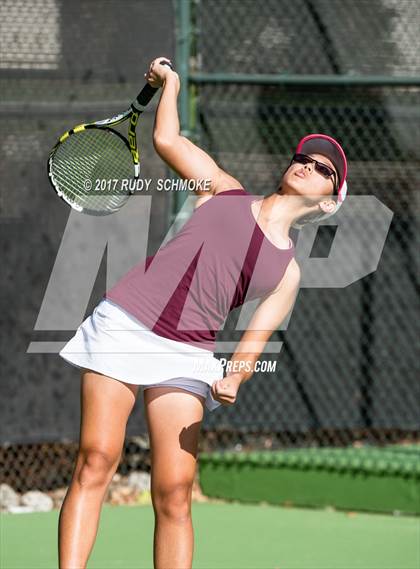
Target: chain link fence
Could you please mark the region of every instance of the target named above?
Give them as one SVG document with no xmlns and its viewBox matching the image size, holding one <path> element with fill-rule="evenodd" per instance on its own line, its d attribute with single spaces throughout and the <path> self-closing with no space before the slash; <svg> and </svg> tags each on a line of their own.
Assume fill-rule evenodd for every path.
<svg viewBox="0 0 420 569">
<path fill-rule="evenodd" d="M 349 159 L 348 185 L 350 195 L 373 195 L 395 213 L 377 270 L 345 289 L 301 289 L 287 329 L 271 336 L 284 342 L 275 374 L 257 373 L 241 389 L 239 401 L 232 407 L 210 417 L 208 425 L 216 430 L 212 448 L 248 449 L 250 440 L 259 448 L 314 446 L 383 445 L 396 442 L 418 440 L 419 428 L 418 401 L 420 393 L 416 377 L 418 370 L 418 273 L 417 244 L 419 215 L 420 115 L 418 104 L 420 92 L 420 43 L 417 31 L 420 15 L 419 3 L 389 0 L 367 2 L 310 0 L 253 2 L 196 1 L 190 5 L 192 37 L 191 46 L 190 98 L 194 116 L 189 125 L 198 142 L 252 194 L 269 194 L 277 189 L 299 139 L 310 132 L 323 132 L 340 140 Z M 327 257 L 335 234 L 335 226 L 319 225 L 311 257 Z M 235 329 L 238 315 L 233 312 L 218 339 L 239 340 L 241 333 Z M 366 248 L 372 237 L 369 227 L 364 236 Z M 350 262 L 353 252 L 346 250 Z"/>
<path fill-rule="evenodd" d="M 395 213 L 377 271 L 344 289 L 301 289 L 287 329 L 275 332 L 271 339 L 283 342 L 275 373 L 257 373 L 241 389 L 236 405 L 205 415 L 200 451 L 268 449 L 299 447 L 339 447 L 418 442 L 420 429 L 418 409 L 418 296 L 419 148 L 420 9 L 417 2 L 398 0 L 298 0 L 292 3 L 281 0 L 253 1 L 177 0 L 173 6 L 188 5 L 188 22 L 177 23 L 177 42 L 189 41 L 188 61 L 178 55 L 177 66 L 188 64 L 188 129 L 192 137 L 253 194 L 267 194 L 275 190 L 299 138 L 310 132 L 325 132 L 340 140 L 349 158 L 349 194 L 375 196 Z M 13 378 L 13 384 L 3 383 L 5 424 L 0 451 L 1 479 L 21 493 L 32 488 L 48 490 L 69 484 L 76 454 L 73 414 L 43 416 L 41 398 L 49 397 L 48 406 L 76 405 L 73 370 L 51 358 L 25 354 L 68 211 L 51 197 L 43 161 L 56 136 L 72 124 L 121 110 L 138 90 L 138 70 L 163 49 L 162 37 L 169 38 L 163 50 L 172 55 L 172 4 L 168 2 L 107 1 L 79 2 L 0 0 L 2 38 L 0 64 L 2 151 L 1 226 L 5 255 L 13 268 L 7 275 L 9 302 L 3 298 L 3 313 L 11 331 L 12 352 L 3 369 L 4 377 Z M 135 408 L 118 473 L 150 469 L 149 444 L 141 409 Z M 336 232 L 334 226 L 321 225 L 311 255 L 327 258 Z M 156 201 L 153 242 L 157 247 L 168 226 L 168 203 Z M 243 333 L 235 328 L 240 314 L 234 310 L 217 339 L 237 342 Z M 162 175 L 161 166 L 154 159 L 150 141 L 142 140 L 147 175 Z M 22 240 L 39 243 L 38 253 L 16 249 Z M 95 284 L 90 309 L 100 300 L 103 280 Z M 146 116 L 146 129 L 150 133 L 152 116 Z M 219 352 L 217 356 L 229 359 L 232 354 Z M 13 192 L 20 192 L 21 200 L 13 199 Z"/>
<path fill-rule="evenodd" d="M 87 2 L 80 0 L 0 0 L 0 145 L 2 157 L 0 164 L 0 235 L 3 263 L 2 293 L 0 297 L 2 319 L 0 405 L 0 480 L 18 492 L 33 490 L 50 491 L 67 487 L 70 482 L 78 447 L 80 373 L 53 354 L 27 354 L 30 341 L 68 341 L 75 330 L 45 331 L 35 330 L 35 325 L 69 216 L 69 209 L 54 193 L 49 184 L 46 165 L 48 154 L 58 136 L 74 125 L 111 116 L 125 109 L 139 91 L 144 81 L 143 75 L 152 59 L 162 53 L 174 57 L 174 15 L 171 0 L 94 0 Z M 132 471 L 149 469 L 146 427 L 140 397 L 127 426 L 127 438 L 119 473 L 124 476 Z M 167 177 L 167 168 L 154 151 L 151 138 L 156 98 L 143 115 L 138 137 L 142 156 L 142 177 L 155 180 Z M 171 203 L 168 195 L 154 193 L 149 236 L 149 255 L 159 247 L 170 223 Z M 86 309 L 86 318 L 101 299 L 106 286 L 106 251 Z"/>
<path fill-rule="evenodd" d="M 292 3 L 281 0 L 226 2 L 218 0 L 192 0 L 191 4 L 191 28 L 195 36 L 192 43 L 193 56 L 197 70 L 208 73 L 285 74 L 333 75 L 415 76 L 420 72 L 418 41 L 419 4 L 410 0 L 297 0 Z"/>
</svg>

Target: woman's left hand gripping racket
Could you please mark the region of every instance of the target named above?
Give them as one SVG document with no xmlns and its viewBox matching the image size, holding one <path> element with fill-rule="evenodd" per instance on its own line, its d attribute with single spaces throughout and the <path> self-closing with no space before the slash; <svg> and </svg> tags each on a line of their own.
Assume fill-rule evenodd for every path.
<svg viewBox="0 0 420 569">
<path fill-rule="evenodd" d="M 48 172 L 50 181 L 57 194 L 75 210 L 92 215 L 106 215 L 118 211 L 132 194 L 133 180 L 139 177 L 140 166 L 136 135 L 136 129 L 139 117 L 158 89 L 147 83 L 133 102 L 128 110 L 114 117 L 90 123 L 78 125 L 61 136 L 49 155 L 48 164 Z M 111 127 L 122 123 L 129 120 L 128 131 L 128 139 Z M 168 61 L 161 59 L 160 64 L 172 67 Z"/>
</svg>

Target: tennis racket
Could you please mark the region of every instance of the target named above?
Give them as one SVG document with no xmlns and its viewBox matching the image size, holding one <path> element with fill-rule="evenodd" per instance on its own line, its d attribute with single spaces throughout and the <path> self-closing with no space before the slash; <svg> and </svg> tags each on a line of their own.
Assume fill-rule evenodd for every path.
<svg viewBox="0 0 420 569">
<path fill-rule="evenodd" d="M 140 115 L 158 90 L 147 83 L 126 111 L 110 118 L 76 126 L 62 135 L 51 151 L 48 160 L 48 171 L 49 179 L 58 196 L 76 211 L 92 215 L 106 215 L 118 211 L 127 201 L 133 193 L 133 181 L 140 176 L 140 164 L 136 133 L 136 129 Z M 128 120 L 128 139 L 113 128 Z M 169 62 L 161 59 L 160 64 L 172 67 Z"/>
</svg>

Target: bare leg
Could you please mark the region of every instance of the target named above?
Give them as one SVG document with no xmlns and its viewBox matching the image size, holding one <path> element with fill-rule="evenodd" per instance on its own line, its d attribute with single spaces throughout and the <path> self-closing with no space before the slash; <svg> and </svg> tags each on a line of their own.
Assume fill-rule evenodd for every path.
<svg viewBox="0 0 420 569">
<path fill-rule="evenodd" d="M 71 482 L 60 512 L 59 525 L 59 569 L 84 569 L 94 544 L 97 533 L 102 503 L 108 486 L 118 466 L 121 456 L 125 435 L 127 421 L 135 402 L 138 386 L 128 384 L 89 370 L 83 370 L 81 378 L 81 419 L 79 451 Z"/>
<path fill-rule="evenodd" d="M 191 516 L 191 495 L 195 474 L 199 433 L 204 412 L 204 398 L 179 388 L 167 387 L 155 387 L 145 389 L 144 394 L 146 417 L 150 436 L 152 465 L 151 470 L 151 480 L 152 500 L 155 516 L 154 549 L 154 569 L 191 569 L 193 556 L 194 542 L 193 528 Z"/>
</svg>

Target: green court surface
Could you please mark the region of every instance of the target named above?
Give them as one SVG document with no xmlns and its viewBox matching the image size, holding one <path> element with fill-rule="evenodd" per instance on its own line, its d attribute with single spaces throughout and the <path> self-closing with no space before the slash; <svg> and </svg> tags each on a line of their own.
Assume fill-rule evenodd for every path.
<svg viewBox="0 0 420 569">
<path fill-rule="evenodd" d="M 418 569 L 420 565 L 420 518 L 411 516 L 397 516 L 273 506 L 232 503 L 193 503 L 193 517 L 195 540 L 194 569 Z M 106 504 L 103 508 L 97 540 L 88 565 L 88 569 L 135 569 L 152 568 L 153 512 L 151 506 L 111 506 Z M 47 513 L 23 514 L 3 514 L 1 520 L 0 569 L 54 569 L 58 567 L 56 554 L 58 510 Z"/>
</svg>

